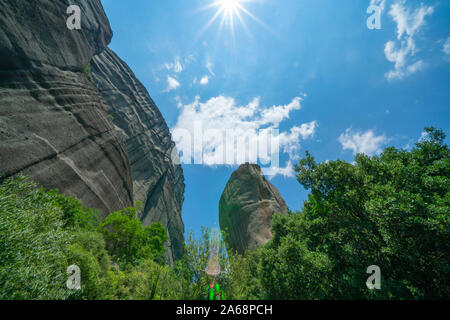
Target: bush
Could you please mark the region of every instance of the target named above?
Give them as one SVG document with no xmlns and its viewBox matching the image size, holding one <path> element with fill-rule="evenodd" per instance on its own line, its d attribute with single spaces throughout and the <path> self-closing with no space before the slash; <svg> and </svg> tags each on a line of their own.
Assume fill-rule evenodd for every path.
<svg viewBox="0 0 450 320">
<path fill-rule="evenodd" d="M 0 186 L 0 299 L 68 299 L 72 293 L 65 287 L 66 277 L 66 270 L 69 264 L 68 259 L 67 249 L 73 241 L 72 235 L 64 229 L 63 212 L 57 205 L 53 194 L 47 194 L 42 189 L 38 189 L 34 183 L 27 181 L 23 175 L 4 181 Z"/>
</svg>

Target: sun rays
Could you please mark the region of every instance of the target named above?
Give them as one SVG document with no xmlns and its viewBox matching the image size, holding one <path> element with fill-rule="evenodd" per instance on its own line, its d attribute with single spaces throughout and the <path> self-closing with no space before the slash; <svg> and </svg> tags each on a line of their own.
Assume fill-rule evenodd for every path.
<svg viewBox="0 0 450 320">
<path fill-rule="evenodd" d="M 207 23 L 200 33 L 202 34 L 213 25 L 216 21 L 220 20 L 218 29 L 220 33 L 226 25 L 231 31 L 232 37 L 234 38 L 236 30 L 236 27 L 238 23 L 242 26 L 246 33 L 250 34 L 249 30 L 245 21 L 245 18 L 248 17 L 262 25 L 266 27 L 263 23 L 244 6 L 246 3 L 255 2 L 262 2 L 257 0 L 217 0 L 208 5 L 201 9 L 209 9 L 213 8 L 217 10 Z"/>
</svg>

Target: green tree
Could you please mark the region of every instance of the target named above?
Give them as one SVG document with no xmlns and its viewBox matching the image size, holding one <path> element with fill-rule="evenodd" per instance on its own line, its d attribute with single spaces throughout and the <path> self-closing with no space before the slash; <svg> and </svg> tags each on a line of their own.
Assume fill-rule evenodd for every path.
<svg viewBox="0 0 450 320">
<path fill-rule="evenodd" d="M 431 299 L 449 297 L 449 262 L 448 257 L 450 238 L 449 218 L 450 208 L 450 160 L 448 146 L 444 143 L 445 135 L 442 130 L 426 128 L 427 136 L 410 151 L 388 148 L 378 157 L 370 157 L 360 154 L 356 156 L 354 165 L 340 160 L 318 163 L 308 152 L 296 168 L 298 181 L 311 192 L 301 212 L 276 217 L 273 222 L 273 238 L 259 253 L 258 274 L 266 297 L 280 299 L 319 299 L 323 298 L 340 299 Z M 369 265 L 377 265 L 381 268 L 382 290 L 368 290 L 365 283 L 368 277 L 366 270 Z"/>
<path fill-rule="evenodd" d="M 81 291 L 73 291 L 73 299 L 85 299 L 89 300 L 102 299 L 107 299 L 114 294 L 108 291 L 108 271 L 110 268 L 110 258 L 105 248 L 105 243 L 101 234 L 97 232 L 85 231 L 78 231 L 73 234 L 73 243 L 67 247 L 68 255 L 68 260 L 71 264 L 75 264 L 80 268 L 81 276 Z"/>
<path fill-rule="evenodd" d="M 162 264 L 165 250 L 164 243 L 168 238 L 165 229 L 160 223 L 156 223 L 150 226 L 143 227 L 139 219 L 136 218 L 136 209 L 132 208 L 128 208 L 112 213 L 106 217 L 105 221 L 98 228 L 105 238 L 108 250 L 115 261 L 125 266 L 137 264 L 141 259 L 145 259 L 150 257 Z"/>
</svg>

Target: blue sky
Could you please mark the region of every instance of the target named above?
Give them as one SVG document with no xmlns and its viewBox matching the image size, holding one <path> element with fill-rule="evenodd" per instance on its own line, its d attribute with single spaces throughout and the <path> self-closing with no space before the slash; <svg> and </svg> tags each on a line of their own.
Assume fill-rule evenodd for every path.
<svg viewBox="0 0 450 320">
<path fill-rule="evenodd" d="M 254 18 L 239 9 L 244 23 L 239 22 L 234 14 L 234 34 L 228 15 L 221 26 L 222 14 L 205 29 L 222 4 L 206 8 L 216 0 L 138 0 L 130 1 L 102 0 L 114 33 L 110 47 L 126 61 L 146 87 L 172 129 L 189 127 L 195 121 L 203 122 L 205 128 L 234 129 L 248 131 L 272 127 L 280 130 L 280 168 L 271 179 L 286 201 L 291 210 L 300 210 L 308 193 L 295 179 L 289 166 L 308 150 L 320 161 L 338 159 L 352 161 L 356 152 L 374 155 L 387 146 L 410 148 L 420 137 L 424 127 L 432 125 L 443 129 L 449 134 L 450 124 L 448 115 L 450 68 L 450 1 L 435 1 L 359 0 L 350 1 L 320 0 L 273 0 L 243 1 L 239 2 Z M 183 164 L 186 186 L 183 219 L 187 230 L 199 231 L 202 225 L 211 226 L 218 220 L 218 202 L 228 179 L 237 166 L 210 163 L 210 165 Z M 368 29 L 366 22 L 370 15 L 365 12 L 371 3 L 381 7 L 381 29 Z"/>
</svg>

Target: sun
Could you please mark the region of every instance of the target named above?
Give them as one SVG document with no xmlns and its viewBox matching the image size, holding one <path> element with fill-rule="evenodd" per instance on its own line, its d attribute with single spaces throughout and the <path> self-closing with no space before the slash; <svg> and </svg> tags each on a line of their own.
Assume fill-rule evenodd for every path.
<svg viewBox="0 0 450 320">
<path fill-rule="evenodd" d="M 235 18 L 236 16 L 243 23 L 243 19 L 241 13 L 242 12 L 248 12 L 241 3 L 248 1 L 249 0 L 217 0 L 210 5 L 210 7 L 217 7 L 218 9 L 211 22 L 212 22 L 218 17 L 222 14 L 222 23 L 229 23 L 231 27 L 233 27 Z"/>
<path fill-rule="evenodd" d="M 238 14 L 241 9 L 243 8 L 241 4 L 242 0 L 220 0 L 215 3 L 220 7 L 220 9 L 223 13 L 226 18 L 232 20 L 235 14 Z"/>
<path fill-rule="evenodd" d="M 199 32 L 198 37 L 201 37 L 211 26 L 215 21 L 219 20 L 218 34 L 222 31 L 225 26 L 231 31 L 232 42 L 234 42 L 236 33 L 240 31 L 236 29 L 238 23 L 248 36 L 252 37 L 251 33 L 245 20 L 249 18 L 265 28 L 266 29 L 270 29 L 246 8 L 247 4 L 254 3 L 262 3 L 266 0 L 209 0 L 211 4 L 209 4 L 199 10 L 215 9 L 215 12 L 211 18 L 203 28 Z"/>
<path fill-rule="evenodd" d="M 242 26 L 246 29 L 247 27 L 244 18 L 244 14 L 254 20 L 260 22 L 255 16 L 244 7 L 244 3 L 256 2 L 254 0 L 215 0 L 203 9 L 213 8 L 217 8 L 216 12 L 206 25 L 203 31 L 210 27 L 214 21 L 215 21 L 220 17 L 222 17 L 220 24 L 220 30 L 224 24 L 227 24 L 231 29 L 234 33 L 235 21 L 239 21 Z"/>
</svg>

